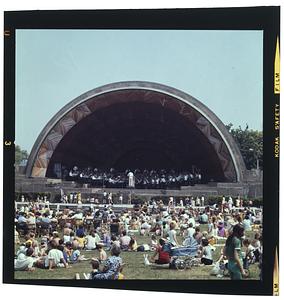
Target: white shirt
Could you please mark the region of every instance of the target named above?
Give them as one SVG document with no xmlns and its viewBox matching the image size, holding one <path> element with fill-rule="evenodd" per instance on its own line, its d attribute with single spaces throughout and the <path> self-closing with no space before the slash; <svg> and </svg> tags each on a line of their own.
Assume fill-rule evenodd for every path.
<svg viewBox="0 0 284 300">
<path fill-rule="evenodd" d="M 18 257 L 14 262 L 14 269 L 19 271 L 23 271 L 29 269 L 33 267 L 34 260 L 33 258 L 22 253 L 20 253 Z"/>
<path fill-rule="evenodd" d="M 212 260 L 212 249 L 210 245 L 203 247 L 203 256 L 204 258 Z"/>
<path fill-rule="evenodd" d="M 86 249 L 90 249 L 89 250 L 97 248 L 96 247 L 96 243 L 99 243 L 100 242 L 100 238 L 97 233 L 94 238 L 92 235 L 88 235 L 86 238 L 87 240 Z"/>
<path fill-rule="evenodd" d="M 187 237 L 193 237 L 194 232 L 195 234 L 195 229 L 193 227 L 189 227 L 187 230 Z"/>
<path fill-rule="evenodd" d="M 141 225 L 141 229 L 149 229 L 152 227 L 146 222 L 145 222 Z"/>
<path fill-rule="evenodd" d="M 200 205 L 200 198 L 198 196 L 196 199 L 196 205 Z"/>
<path fill-rule="evenodd" d="M 176 243 L 174 239 L 174 236 L 176 236 L 176 231 L 173 229 L 169 231 L 168 234 L 169 239 L 170 243 L 174 245 L 175 247 L 176 245 Z"/>
<path fill-rule="evenodd" d="M 196 223 L 195 225 L 195 220 L 192 216 L 190 219 L 189 217 L 188 224 L 192 223 L 193 227 L 195 227 Z"/>
<path fill-rule="evenodd" d="M 131 239 L 129 236 L 125 235 L 126 236 L 122 236 L 120 239 L 120 242 L 122 246 L 128 246 Z"/>
<path fill-rule="evenodd" d="M 76 213 L 75 215 L 70 218 L 80 220 L 83 218 L 83 213 Z"/>
<path fill-rule="evenodd" d="M 51 249 L 49 252 L 45 262 L 45 266 L 48 267 L 49 265 L 49 260 L 54 260 L 54 264 L 57 266 L 61 261 L 61 259 L 64 259 L 63 254 L 63 252 L 57 249 Z"/>
<path fill-rule="evenodd" d="M 64 243 L 69 242 L 70 242 L 70 238 L 71 240 L 70 235 L 64 235 L 63 238 Z"/>
</svg>

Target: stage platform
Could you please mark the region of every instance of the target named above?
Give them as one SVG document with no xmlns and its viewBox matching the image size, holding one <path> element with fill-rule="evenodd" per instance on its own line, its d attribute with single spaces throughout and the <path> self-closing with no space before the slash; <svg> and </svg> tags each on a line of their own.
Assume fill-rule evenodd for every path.
<svg viewBox="0 0 284 300">
<path fill-rule="evenodd" d="M 76 182 L 68 181 L 63 181 L 59 179 L 43 178 L 29 178 L 19 174 L 15 176 L 15 193 L 50 193 L 52 199 L 63 191 L 66 194 L 81 192 L 82 195 L 88 197 L 92 195 L 102 195 L 104 191 L 113 193 L 115 195 L 121 193 L 125 199 L 130 196 L 129 195 L 138 197 L 140 196 L 147 199 L 158 196 L 175 197 L 200 196 L 204 195 L 206 197 L 228 195 L 235 197 L 239 195 L 242 197 L 253 197 L 255 198 L 262 197 L 262 182 L 230 183 L 221 182 L 217 183 L 213 182 L 208 184 L 199 184 L 192 186 L 186 186 L 179 189 L 145 189 L 113 188 L 98 187 L 94 188 L 86 184 L 77 184 Z"/>
</svg>

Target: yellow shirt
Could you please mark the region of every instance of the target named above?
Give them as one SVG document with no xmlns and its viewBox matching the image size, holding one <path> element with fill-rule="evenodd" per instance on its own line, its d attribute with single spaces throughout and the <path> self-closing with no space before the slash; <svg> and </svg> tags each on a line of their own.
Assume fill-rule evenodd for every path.
<svg viewBox="0 0 284 300">
<path fill-rule="evenodd" d="M 80 247 L 83 248 L 85 244 L 86 239 L 84 238 L 86 237 L 79 238 L 81 237 L 77 237 L 78 242 Z"/>
</svg>

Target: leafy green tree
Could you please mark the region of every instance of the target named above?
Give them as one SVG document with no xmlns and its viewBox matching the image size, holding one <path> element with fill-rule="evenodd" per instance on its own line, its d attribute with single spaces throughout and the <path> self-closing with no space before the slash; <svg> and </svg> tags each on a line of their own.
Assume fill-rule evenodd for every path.
<svg viewBox="0 0 284 300">
<path fill-rule="evenodd" d="M 16 145 L 15 148 L 15 163 L 18 165 L 24 160 L 28 159 L 29 154 L 28 153 L 26 150 L 22 150 L 19 145 Z"/>
<path fill-rule="evenodd" d="M 263 135 L 262 131 L 260 131 L 249 129 L 248 124 L 244 130 L 240 126 L 237 128 L 233 128 L 233 124 L 230 123 L 226 126 L 229 131 L 238 145 L 246 166 L 248 170 L 257 168 L 257 161 L 259 164 L 259 168 L 262 169 L 263 161 Z"/>
</svg>

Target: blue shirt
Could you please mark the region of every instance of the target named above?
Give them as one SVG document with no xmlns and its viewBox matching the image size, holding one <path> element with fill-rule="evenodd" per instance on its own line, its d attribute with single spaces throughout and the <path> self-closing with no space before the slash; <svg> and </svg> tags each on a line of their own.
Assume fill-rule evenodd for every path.
<svg viewBox="0 0 284 300">
<path fill-rule="evenodd" d="M 27 221 L 27 220 L 24 216 L 20 215 L 18 219 L 18 222 L 21 223 L 26 223 Z"/>
</svg>

